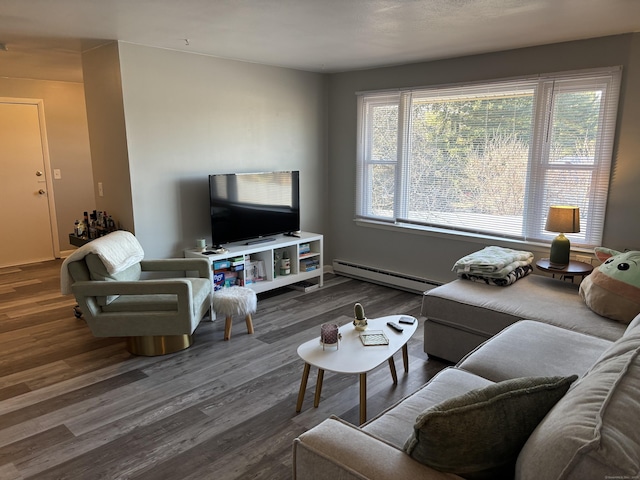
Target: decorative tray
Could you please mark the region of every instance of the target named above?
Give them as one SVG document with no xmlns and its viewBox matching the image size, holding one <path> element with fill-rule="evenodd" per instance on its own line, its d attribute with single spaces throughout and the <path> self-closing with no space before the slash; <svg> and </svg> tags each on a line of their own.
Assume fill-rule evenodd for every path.
<svg viewBox="0 0 640 480">
<path fill-rule="evenodd" d="M 360 333 L 360 338 L 364 346 L 389 345 L 389 339 L 382 330 L 373 330 Z"/>
</svg>

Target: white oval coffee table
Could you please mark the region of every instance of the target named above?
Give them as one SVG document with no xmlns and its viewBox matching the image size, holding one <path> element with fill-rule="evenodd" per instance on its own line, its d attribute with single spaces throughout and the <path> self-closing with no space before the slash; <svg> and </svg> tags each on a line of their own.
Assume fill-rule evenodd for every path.
<svg viewBox="0 0 640 480">
<path fill-rule="evenodd" d="M 416 318 L 406 315 L 393 315 L 374 319 L 368 319 L 368 327 L 367 332 L 375 330 L 382 330 L 389 340 L 389 345 L 364 346 L 360 338 L 360 331 L 356 331 L 353 325 L 349 323 L 339 328 L 341 338 L 338 348 L 332 347 L 322 347 L 319 336 L 299 346 L 297 352 L 305 363 L 295 412 L 301 412 L 311 365 L 318 368 L 318 374 L 314 402 L 314 408 L 319 406 L 324 371 L 327 370 L 338 373 L 360 374 L 360 424 L 364 423 L 366 419 L 366 374 L 384 362 L 388 361 L 394 385 L 398 383 L 393 355 L 402 348 L 403 361 L 405 372 L 408 373 L 408 359 L 407 342 L 416 331 L 418 323 Z M 403 330 L 400 334 L 386 324 L 390 321 L 402 326 Z M 415 320 L 413 325 L 398 323 L 404 316 Z"/>
</svg>

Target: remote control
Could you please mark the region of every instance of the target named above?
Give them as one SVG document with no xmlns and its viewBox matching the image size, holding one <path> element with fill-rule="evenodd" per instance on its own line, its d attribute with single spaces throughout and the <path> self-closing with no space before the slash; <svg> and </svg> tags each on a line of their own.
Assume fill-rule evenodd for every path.
<svg viewBox="0 0 640 480">
<path fill-rule="evenodd" d="M 403 332 L 403 328 L 394 322 L 389 321 L 388 323 L 387 321 L 387 325 L 398 332 L 399 333 Z"/>
<path fill-rule="evenodd" d="M 416 319 L 412 317 L 404 316 L 399 321 L 399 323 L 405 324 L 412 325 L 415 323 Z"/>
</svg>

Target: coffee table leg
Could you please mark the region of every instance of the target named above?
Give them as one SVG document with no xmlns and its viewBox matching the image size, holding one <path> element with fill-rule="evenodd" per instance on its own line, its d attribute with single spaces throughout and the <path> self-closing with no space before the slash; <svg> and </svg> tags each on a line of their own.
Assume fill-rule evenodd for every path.
<svg viewBox="0 0 640 480">
<path fill-rule="evenodd" d="M 366 416 L 367 418 L 366 409 L 367 396 L 366 393 L 366 373 L 361 373 L 360 376 L 360 424 L 366 423 Z"/>
<path fill-rule="evenodd" d="M 298 398 L 296 406 L 296 413 L 299 413 L 301 411 L 305 393 L 306 391 L 306 387 L 310 370 L 310 364 L 305 362 L 299 392 Z"/>
<path fill-rule="evenodd" d="M 314 401 L 314 406 L 316 409 L 319 405 L 322 387 L 322 386 L 324 371 L 323 369 L 318 369 L 318 373 Z"/>
<path fill-rule="evenodd" d="M 392 355 L 388 360 L 389 365 L 393 382 L 396 386 L 398 382 L 394 359 Z"/>
<path fill-rule="evenodd" d="M 406 343 L 402 348 L 402 352 L 404 367 L 405 373 L 409 373 L 409 365 L 408 348 Z"/>
</svg>

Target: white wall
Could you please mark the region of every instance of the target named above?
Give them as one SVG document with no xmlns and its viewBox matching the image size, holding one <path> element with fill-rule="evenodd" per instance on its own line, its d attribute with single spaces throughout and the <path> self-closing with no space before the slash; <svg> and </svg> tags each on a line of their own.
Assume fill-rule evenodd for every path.
<svg viewBox="0 0 640 480">
<path fill-rule="evenodd" d="M 214 173 L 242 172 L 297 169 L 301 171 L 301 225 L 303 230 L 322 233 L 326 201 L 326 77 L 322 75 L 123 43 L 118 43 L 135 232 L 149 258 L 181 256 L 184 248 L 193 246 L 197 237 L 211 238 L 208 208 L 208 175 Z"/>
<path fill-rule="evenodd" d="M 445 283 L 456 277 L 450 269 L 458 258 L 492 244 L 534 251 L 538 257 L 548 256 L 548 249 L 491 240 L 471 239 L 460 236 L 436 236 L 358 226 L 354 221 L 356 158 L 356 91 L 442 84 L 617 65 L 624 66 L 613 167 L 604 232 L 603 245 L 617 249 L 640 249 L 640 224 L 637 211 L 640 204 L 640 97 L 640 33 L 616 36 L 409 65 L 335 74 L 329 78 L 329 177 L 331 181 L 329 210 L 334 213 L 326 228 L 325 258 L 336 258 L 400 272 Z"/>
</svg>

